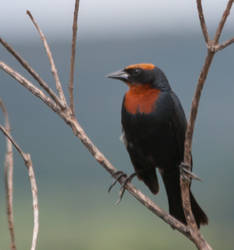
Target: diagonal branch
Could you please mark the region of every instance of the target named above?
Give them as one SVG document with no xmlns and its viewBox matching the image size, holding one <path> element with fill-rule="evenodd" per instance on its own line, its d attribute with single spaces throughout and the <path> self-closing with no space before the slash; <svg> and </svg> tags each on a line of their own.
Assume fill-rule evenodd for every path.
<svg viewBox="0 0 234 250">
<path fill-rule="evenodd" d="M 69 87 L 70 105 L 70 106 L 73 116 L 75 115 L 74 100 L 74 76 L 75 58 L 76 48 L 77 30 L 77 25 L 79 6 L 79 0 L 76 0 L 75 4 L 73 22 L 73 27 L 72 44 L 71 52 L 70 67 L 70 74 Z"/>
<path fill-rule="evenodd" d="M 210 40 L 208 32 L 207 27 L 204 16 L 203 11 L 201 0 L 197 0 L 197 5 L 198 13 L 200 21 L 201 28 L 203 33 L 204 38 L 206 43 L 208 44 Z"/>
<path fill-rule="evenodd" d="M 59 78 L 56 66 L 55 65 L 53 58 L 52 53 L 45 37 L 45 36 L 36 22 L 31 13 L 28 9 L 27 12 L 26 12 L 30 18 L 37 30 L 43 43 L 47 54 L 51 65 L 51 70 L 53 74 L 55 81 L 57 90 L 59 94 L 62 103 L 65 107 L 67 105 L 66 101 L 61 84 Z"/>
<path fill-rule="evenodd" d="M 226 41 L 221 44 L 219 44 L 215 46 L 215 50 L 216 52 L 221 50 L 225 48 L 233 43 L 234 43 L 234 38 L 233 38 L 231 39 L 230 39 Z"/>
<path fill-rule="evenodd" d="M 61 109 L 47 96 L 46 96 L 44 92 L 35 86 L 28 80 L 21 75 L 16 71 L 6 64 L 4 62 L 0 61 L 0 68 L 1 68 L 7 73 L 15 79 L 23 86 L 36 96 L 38 97 L 51 108 L 56 112 Z"/>
<path fill-rule="evenodd" d="M 65 108 L 64 104 L 60 101 L 56 94 L 54 93 L 52 89 L 50 89 L 48 85 L 39 75 L 19 54 L 6 42 L 1 38 L 0 39 L 0 43 L 15 57 L 18 61 L 32 76 L 40 85 L 51 97 L 56 103 L 58 105 L 63 109 L 65 109 Z"/>
<path fill-rule="evenodd" d="M 219 41 L 219 39 L 221 35 L 222 31 L 228 16 L 230 13 L 231 8 L 234 1 L 233 0 L 229 0 L 227 4 L 226 8 L 223 14 L 217 29 L 216 32 L 214 39 L 214 44 L 217 45 Z"/>
<path fill-rule="evenodd" d="M 19 153 L 23 159 L 26 167 L 27 167 L 29 178 L 31 186 L 32 195 L 33 203 L 33 211 L 34 219 L 33 234 L 32 239 L 31 250 L 35 250 L 36 248 L 38 236 L 39 228 L 39 213 L 38 202 L 37 187 L 33 166 L 31 159 L 30 154 L 28 154 L 24 153 L 20 147 L 14 140 L 8 132 L 4 127 L 0 125 L 0 129 L 5 136 L 9 139 Z"/>
<path fill-rule="evenodd" d="M 6 146 L 5 167 L 5 179 L 6 199 L 7 206 L 8 224 L 10 234 L 11 244 L 11 250 L 16 250 L 15 236 L 14 227 L 13 206 L 13 165 L 14 167 L 13 158 L 13 152 L 12 145 L 11 141 L 7 138 L 6 139 Z M 6 131 L 10 134 L 10 125 L 7 111 L 4 104 L 0 98 L 0 107 L 2 110 L 3 114 L 5 118 L 5 127 Z"/>
</svg>

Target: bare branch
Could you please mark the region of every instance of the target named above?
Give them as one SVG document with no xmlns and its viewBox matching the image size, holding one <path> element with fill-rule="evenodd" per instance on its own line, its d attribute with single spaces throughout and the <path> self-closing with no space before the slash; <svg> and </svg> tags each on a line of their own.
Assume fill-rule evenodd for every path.
<svg viewBox="0 0 234 250">
<path fill-rule="evenodd" d="M 29 178 L 31 186 L 32 195 L 33 203 L 33 207 L 34 221 L 33 232 L 32 241 L 31 250 L 35 250 L 36 248 L 38 235 L 39 229 L 39 211 L 38 202 L 37 187 L 33 166 L 30 155 L 23 152 L 19 145 L 17 144 L 8 132 L 4 127 L 0 125 L 0 129 L 3 133 L 11 142 L 19 153 L 23 159 L 26 167 L 27 167 Z"/>
<path fill-rule="evenodd" d="M 231 8 L 234 1 L 233 0 L 229 0 L 227 4 L 226 8 L 221 19 L 217 29 L 216 32 L 214 39 L 214 44 L 217 45 L 219 41 L 219 39 L 221 35 L 223 28 L 228 16 L 230 13 Z"/>
<path fill-rule="evenodd" d="M 11 244 L 11 248 L 12 250 L 16 250 L 15 237 L 14 227 L 13 206 L 13 155 L 12 142 L 6 137 L 6 146 L 5 167 L 5 180 L 6 198 L 8 221 L 8 226 L 10 234 Z M 0 98 L 0 107 L 2 110 L 3 114 L 5 118 L 5 127 L 6 131 L 10 134 L 10 125 L 7 111 L 4 104 Z"/>
<path fill-rule="evenodd" d="M 33 77 L 40 85 L 51 97 L 62 109 L 66 109 L 65 108 L 64 104 L 60 101 L 56 94 L 54 93 L 52 89 L 50 89 L 48 85 L 39 75 L 19 54 L 5 41 L 1 38 L 0 39 L 0 43 L 16 58 L 19 62 Z"/>
<path fill-rule="evenodd" d="M 36 28 L 39 33 L 41 40 L 42 40 L 47 54 L 51 65 L 51 70 L 53 74 L 55 80 L 56 86 L 58 92 L 63 105 L 64 106 L 68 105 L 67 104 L 66 101 L 61 84 L 59 78 L 56 66 L 55 65 L 53 58 L 52 53 L 45 37 L 45 36 L 36 22 L 33 17 L 30 11 L 28 9 L 27 12 L 26 12 L 30 18 Z"/>
<path fill-rule="evenodd" d="M 209 69 L 214 56 L 214 53 L 208 51 L 208 53 L 206 57 L 205 62 L 200 73 L 197 85 L 194 96 L 192 102 L 191 111 L 188 123 L 186 134 L 185 146 L 185 150 L 184 157 L 185 155 L 184 161 L 187 165 L 191 166 L 191 156 L 190 152 L 191 152 L 192 141 L 195 123 L 197 115 L 199 103 L 203 87 L 208 74 Z"/>
<path fill-rule="evenodd" d="M 201 28 L 203 33 L 204 38 L 207 44 L 208 44 L 210 39 L 209 36 L 205 20 L 204 16 L 203 11 L 201 0 L 197 0 L 197 5 L 198 13 L 200 21 Z"/>
<path fill-rule="evenodd" d="M 221 50 L 225 48 L 233 43 L 234 43 L 234 38 L 233 38 L 231 39 L 230 39 L 226 41 L 221 44 L 219 44 L 215 46 L 215 50 L 216 52 Z"/>
<path fill-rule="evenodd" d="M 234 41 L 230 40 L 221 45 L 217 45 L 225 23 L 228 16 L 234 0 L 229 0 L 226 9 L 223 14 L 215 35 L 214 40 L 209 40 L 208 32 L 206 27 L 202 9 L 201 0 L 197 0 L 197 4 L 200 21 L 203 34 L 208 45 L 208 50 L 205 62 L 200 73 L 192 103 L 190 115 L 186 132 L 185 140 L 184 163 L 188 168 L 191 172 L 191 165 L 192 161 L 191 156 L 191 151 L 192 143 L 194 128 L 198 110 L 200 98 L 211 64 L 215 54 L 218 50 L 223 48 L 229 45 Z M 199 249 L 211 249 L 211 248 L 201 235 L 198 229 L 191 209 L 190 194 L 189 190 L 190 188 L 190 182 L 186 181 L 181 175 L 180 181 L 182 193 L 183 206 L 186 219 L 188 226 L 191 228 L 195 238 L 197 238 L 197 242 L 200 242 Z"/>
<path fill-rule="evenodd" d="M 191 153 L 190 155 L 191 150 L 193 134 L 196 119 L 198 110 L 199 103 L 201 95 L 202 90 L 209 70 L 212 61 L 215 53 L 218 49 L 216 51 L 216 45 L 213 50 L 211 47 L 208 47 L 208 53 L 206 57 L 205 62 L 201 71 L 198 81 L 195 93 L 193 98 L 191 110 L 187 128 L 185 142 L 185 146 L 184 161 L 186 165 L 191 166 Z M 223 28 L 232 6 L 233 0 L 229 0 L 226 9 L 223 14 L 222 18 L 217 29 L 217 31 L 214 40 L 211 42 L 215 45 L 218 42 L 220 36 Z M 234 42 L 233 39 L 232 39 L 223 44 L 226 44 L 224 45 L 218 45 L 218 47 L 217 48 L 225 46 L 225 47 L 229 45 Z"/>
<path fill-rule="evenodd" d="M 199 77 L 194 97 L 193 98 L 190 116 L 186 132 L 185 142 L 184 161 L 185 165 L 188 166 L 188 167 L 191 172 L 191 151 L 192 141 L 195 123 L 197 115 L 199 102 L 204 84 L 207 77 L 208 73 L 212 60 L 214 56 L 214 53 L 208 50 L 208 53 L 206 59 Z M 197 238 L 197 242 L 201 243 L 205 246 L 207 247 L 198 249 L 213 249 L 204 240 L 202 241 L 203 238 L 200 233 L 198 229 L 191 209 L 190 194 L 189 189 L 190 191 L 190 183 L 187 181 L 181 176 L 180 178 L 180 182 L 182 193 L 183 206 L 186 220 L 189 227 L 191 227 L 195 237 Z"/>
<path fill-rule="evenodd" d="M 43 91 L 34 86 L 30 81 L 25 78 L 16 71 L 6 64 L 4 62 L 0 61 L 0 68 L 1 68 L 7 73 L 15 79 L 23 86 L 29 90 L 32 94 L 38 97 L 51 108 L 56 112 L 61 109 L 49 98 L 49 97 L 45 95 Z"/>
<path fill-rule="evenodd" d="M 73 116 L 75 116 L 74 99 L 74 74 L 75 58 L 76 48 L 77 30 L 77 23 L 79 7 L 79 0 L 76 0 L 75 5 L 73 23 L 73 27 L 72 44 L 71 52 L 70 69 L 70 73 L 69 88 L 70 102 L 70 106 Z"/>
</svg>

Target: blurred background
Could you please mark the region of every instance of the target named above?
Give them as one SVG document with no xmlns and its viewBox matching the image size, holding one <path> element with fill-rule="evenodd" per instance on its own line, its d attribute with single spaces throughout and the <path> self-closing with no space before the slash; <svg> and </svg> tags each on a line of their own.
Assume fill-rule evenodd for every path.
<svg viewBox="0 0 234 250">
<path fill-rule="evenodd" d="M 113 250 L 194 249 L 193 245 L 180 234 L 161 221 L 127 193 L 119 206 L 113 205 L 118 197 L 118 184 L 109 195 L 107 190 L 112 181 L 111 177 L 98 165 L 61 119 L 4 72 L 0 70 L 0 96 L 3 100 L 9 113 L 13 136 L 26 152 L 31 154 L 39 187 L 40 228 L 38 249 L 101 250 Z M 195 85 L 206 54 L 206 50 L 199 24 L 195 1 L 163 1 L 147 0 L 143 1 L 123 0 L 116 1 L 102 0 L 87 0 L 80 3 L 78 43 L 75 79 L 75 97 L 77 117 L 89 136 L 115 167 L 131 174 L 133 170 L 126 151 L 119 139 L 121 132 L 120 118 L 121 102 L 126 89 L 126 85 L 104 78 L 105 74 L 119 69 L 129 64 L 140 62 L 152 62 L 165 72 L 173 88 L 179 97 L 188 116 Z M 234 89 L 234 47 L 231 46 L 217 54 L 211 67 L 201 101 L 193 144 L 194 171 L 204 182 L 193 182 L 192 189 L 202 207 L 208 214 L 210 221 L 209 226 L 202 228 L 204 235 L 215 249 L 233 249 L 234 216 L 233 183 L 234 177 L 233 156 L 234 140 L 233 132 L 234 122 L 233 111 Z M 0 5 L 0 35 L 8 42 L 34 67 L 49 84 L 51 88 L 55 86 L 46 54 L 38 35 L 25 12 L 29 9 L 46 35 L 52 51 L 66 95 L 69 76 L 70 49 L 74 1 L 54 0 L 35 1 L 23 0 L 14 2 L 6 1 Z M 31 240 L 32 224 L 31 192 L 26 169 L 21 159 L 15 151 L 14 204 L 16 239 L 18 249 L 29 249 Z M 0 141 L 0 250 L 10 249 L 5 208 L 3 169 L 5 146 L 5 139 L 1 134 Z M 223 0 L 208 0 L 203 3 L 210 34 L 214 32 L 227 1 Z M 167 210 L 167 200 L 162 182 L 158 196 L 153 196 L 136 178 L 133 183 L 163 208 Z M 34 81 L 1 45 L 0 50 L 0 59 L 8 64 L 34 82 Z M 233 37 L 233 29 L 234 15 L 233 10 L 224 31 L 221 41 Z M 4 118 L 0 115 L 1 124 Z"/>
</svg>

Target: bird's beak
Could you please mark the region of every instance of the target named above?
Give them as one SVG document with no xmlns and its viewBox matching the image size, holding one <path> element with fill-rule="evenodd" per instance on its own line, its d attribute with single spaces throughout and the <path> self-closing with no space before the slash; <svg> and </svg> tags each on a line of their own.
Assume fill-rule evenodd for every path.
<svg viewBox="0 0 234 250">
<path fill-rule="evenodd" d="M 116 79 L 124 81 L 127 81 L 129 76 L 128 75 L 125 71 L 121 70 L 120 71 L 114 72 L 107 75 L 105 76 L 108 78 Z"/>
</svg>

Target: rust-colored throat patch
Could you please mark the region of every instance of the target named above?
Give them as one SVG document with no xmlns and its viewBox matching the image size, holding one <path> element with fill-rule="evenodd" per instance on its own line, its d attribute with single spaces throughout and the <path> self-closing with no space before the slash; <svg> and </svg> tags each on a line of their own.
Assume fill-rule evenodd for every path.
<svg viewBox="0 0 234 250">
<path fill-rule="evenodd" d="M 124 105 L 127 111 L 132 114 L 136 114 L 137 112 L 147 114 L 151 113 L 154 110 L 155 104 L 160 92 L 160 90 L 152 88 L 149 84 L 132 84 L 134 85 L 129 85 L 129 89 L 125 96 L 125 100 Z"/>
</svg>

